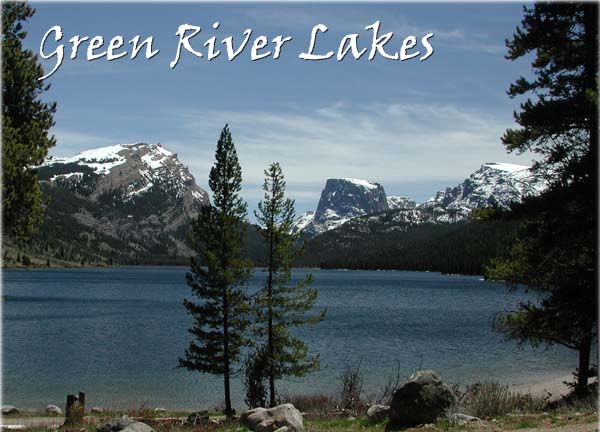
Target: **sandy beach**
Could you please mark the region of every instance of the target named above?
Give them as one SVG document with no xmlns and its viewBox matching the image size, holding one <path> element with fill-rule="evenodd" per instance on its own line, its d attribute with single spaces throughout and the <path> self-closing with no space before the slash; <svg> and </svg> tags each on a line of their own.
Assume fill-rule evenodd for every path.
<svg viewBox="0 0 600 432">
<path fill-rule="evenodd" d="M 533 381 L 521 384 L 511 385 L 510 388 L 512 391 L 524 394 L 531 394 L 532 396 L 543 397 L 547 397 L 551 401 L 556 400 L 569 393 L 570 389 L 564 382 L 573 382 L 573 376 L 569 374 L 570 375 L 564 375 L 554 378 Z M 596 381 L 598 378 L 591 378 L 589 383 Z"/>
</svg>

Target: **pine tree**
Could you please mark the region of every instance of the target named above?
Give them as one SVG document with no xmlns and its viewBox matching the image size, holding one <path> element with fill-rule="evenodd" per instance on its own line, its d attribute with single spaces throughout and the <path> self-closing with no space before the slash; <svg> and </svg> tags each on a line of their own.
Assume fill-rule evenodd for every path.
<svg viewBox="0 0 600 432">
<path fill-rule="evenodd" d="M 535 52 L 533 81 L 522 77 L 509 88 L 510 97 L 533 94 L 536 100 L 525 100 L 515 118 L 520 128 L 507 130 L 502 139 L 508 151 L 534 151 L 543 157 L 534 166 L 535 171 L 549 180 L 550 188 L 539 197 L 527 199 L 524 203 L 513 207 L 508 217 L 522 221 L 523 229 L 509 257 L 495 261 L 487 272 L 489 277 L 506 280 L 511 284 L 523 284 L 542 293 L 543 297 L 540 303 L 527 302 L 520 304 L 516 311 L 499 315 L 495 326 L 508 337 L 532 344 L 558 344 L 579 351 L 576 391 L 583 394 L 587 388 L 591 347 L 597 331 L 596 239 L 598 231 L 596 214 L 598 185 L 597 159 L 598 133 L 598 5 L 594 3 L 536 3 L 533 8 L 525 8 L 525 16 L 513 39 L 506 42 L 509 49 L 508 59 L 514 60 Z"/>
<path fill-rule="evenodd" d="M 246 229 L 245 219 L 247 207 L 240 195 L 242 183 L 242 172 L 228 125 L 222 130 L 217 145 L 215 163 L 210 172 L 209 185 L 213 195 L 213 205 L 204 206 L 192 225 L 192 241 L 198 256 L 191 259 L 191 270 L 186 276 L 188 284 L 199 301 L 184 299 L 184 306 L 195 322 L 189 331 L 194 337 L 179 362 L 180 367 L 223 376 L 224 382 L 225 414 L 229 417 L 233 415 L 231 403 L 230 380 L 233 372 L 232 365 L 239 361 L 242 347 L 247 344 L 248 308 L 246 290 L 246 283 L 252 272 L 251 263 L 244 259 L 243 243 Z"/>
<path fill-rule="evenodd" d="M 23 23 L 33 16 L 35 11 L 25 2 L 2 2 L 2 15 L 3 36 L 2 45 L 2 97 L 3 101 L 2 126 L 2 160 L 3 226 L 4 234 L 26 239 L 36 232 L 43 215 L 41 203 L 41 192 L 34 166 L 41 164 L 47 154 L 48 149 L 55 144 L 55 139 L 47 134 L 54 124 L 53 117 L 57 104 L 44 102 L 40 99 L 50 87 L 38 79 L 45 74 L 35 55 L 31 50 L 24 49 L 22 43 L 27 34 L 23 29 Z"/>
<path fill-rule="evenodd" d="M 279 163 L 272 163 L 265 172 L 265 180 L 263 185 L 264 199 L 258 205 L 258 210 L 255 214 L 258 223 L 261 227 L 260 232 L 268 246 L 267 281 L 256 297 L 256 328 L 258 335 L 266 339 L 266 346 L 258 349 L 257 353 L 265 353 L 267 366 L 265 372 L 269 382 L 269 402 L 272 407 L 276 402 L 275 381 L 285 376 L 303 376 L 319 367 L 318 356 L 308 356 L 308 346 L 300 339 L 294 336 L 290 330 L 294 327 L 317 323 L 324 318 L 325 310 L 313 316 L 307 313 L 314 305 L 318 296 L 317 290 L 309 287 L 313 280 L 310 274 L 296 282 L 292 282 L 291 270 L 295 259 L 302 253 L 302 249 L 295 246 L 300 234 L 293 232 L 295 218 L 294 201 L 285 197 L 286 184 Z"/>
</svg>

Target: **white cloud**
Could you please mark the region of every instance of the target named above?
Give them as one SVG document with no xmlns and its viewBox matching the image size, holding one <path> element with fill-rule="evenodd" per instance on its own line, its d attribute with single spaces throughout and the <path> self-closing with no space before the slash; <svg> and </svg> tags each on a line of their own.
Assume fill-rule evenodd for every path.
<svg viewBox="0 0 600 432">
<path fill-rule="evenodd" d="M 509 119 L 475 109 L 445 104 L 353 104 L 337 102 L 326 106 L 315 107 L 309 111 L 299 109 L 274 111 L 224 111 L 192 108 L 170 113 L 170 123 L 178 125 L 172 139 L 163 139 L 163 145 L 178 153 L 180 160 L 188 166 L 202 188 L 207 188 L 208 174 L 213 163 L 215 146 L 221 129 L 227 122 L 230 126 L 243 170 L 244 195 L 252 209 L 262 195 L 263 170 L 274 160 L 281 164 L 287 179 L 289 195 L 297 200 L 300 210 L 315 208 L 326 178 L 337 177 L 361 178 L 382 183 L 389 194 L 400 194 L 417 197 L 427 195 L 423 185 L 454 185 L 486 162 L 497 161 L 530 164 L 531 155 L 508 155 L 500 142 L 500 137 L 506 128 L 512 125 Z M 74 131 L 56 130 L 61 155 L 72 154 L 85 149 L 115 144 L 115 140 Z"/>
<path fill-rule="evenodd" d="M 490 161 L 507 161 L 526 164 L 531 160 L 526 156 L 507 155 L 500 141 L 500 136 L 510 124 L 490 114 L 451 105 L 435 104 L 388 104 L 350 105 L 338 103 L 323 107 L 317 107 L 310 111 L 250 112 L 199 110 L 190 109 L 179 113 L 179 122 L 201 147 L 178 146 L 178 152 L 192 166 L 208 169 L 212 163 L 214 148 L 220 129 L 225 123 L 229 123 L 238 151 L 246 184 L 260 187 L 264 168 L 272 161 L 280 161 L 290 186 L 303 185 L 297 192 L 315 196 L 328 177 L 352 177 L 392 184 L 422 182 L 465 178 L 483 163 Z"/>
</svg>

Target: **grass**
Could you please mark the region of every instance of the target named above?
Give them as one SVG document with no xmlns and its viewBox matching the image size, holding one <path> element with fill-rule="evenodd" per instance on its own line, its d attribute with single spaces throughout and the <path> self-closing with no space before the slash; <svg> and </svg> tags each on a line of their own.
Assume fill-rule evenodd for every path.
<svg viewBox="0 0 600 432">
<path fill-rule="evenodd" d="M 449 412 L 470 414 L 479 417 L 482 421 L 465 424 L 454 424 L 446 418 L 439 419 L 435 424 L 426 425 L 404 431 L 476 431 L 515 431 L 527 429 L 569 427 L 586 423 L 592 424 L 598 421 L 598 397 L 595 392 L 584 398 L 566 398 L 558 403 L 548 404 L 545 400 L 526 395 L 511 393 L 507 387 L 494 382 L 484 382 L 466 388 L 464 392 L 455 387 L 454 391 L 457 396 L 457 404 Z M 248 430 L 236 421 L 226 423 L 222 414 L 215 409 L 208 413 L 212 419 L 216 419 L 222 424 L 211 424 L 207 426 L 187 426 L 182 423 L 191 412 L 187 411 L 175 411 L 155 412 L 155 408 L 146 402 L 123 409 L 113 408 L 107 409 L 102 413 L 86 413 L 83 424 L 59 429 L 63 432 L 96 432 L 97 425 L 126 415 L 149 424 L 158 432 L 244 432 Z M 280 401 L 293 403 L 304 415 L 305 432 L 372 432 L 385 430 L 385 423 L 373 424 L 367 419 L 362 410 L 339 410 L 340 403 L 334 398 L 319 394 L 298 396 L 290 396 Z M 60 424 L 60 417 L 53 417 L 41 412 L 21 412 L 7 417 L 17 423 L 28 424 L 28 431 L 39 432 L 52 429 L 52 424 Z M 40 417 L 47 420 L 47 424 L 40 423 L 33 425 L 33 417 Z"/>
<path fill-rule="evenodd" d="M 451 431 L 469 431 L 473 432 L 484 431 L 517 431 L 525 429 L 562 427 L 583 424 L 593 424 L 597 422 L 597 414 L 594 410 L 585 412 L 568 412 L 564 407 L 562 412 L 515 414 L 504 415 L 480 422 L 464 425 L 451 423 L 446 419 L 441 419 L 434 424 L 403 430 L 407 432 L 417 432 L 425 430 L 434 432 Z M 385 430 L 385 423 L 370 424 L 366 417 L 359 417 L 355 419 L 343 418 L 325 418 L 304 418 L 305 432 L 381 432 Z M 162 423 L 159 416 L 155 422 L 149 422 L 156 432 L 248 432 L 249 430 L 236 422 L 220 425 L 212 425 L 208 427 L 186 426 Z M 86 425 L 60 430 L 64 432 L 95 432 L 97 428 L 93 425 Z M 26 429 L 32 432 L 38 432 L 49 430 L 49 427 L 40 426 Z M 186 417 L 188 413 L 183 416 L 175 416 L 178 412 L 167 412 L 164 417 Z M 104 421 L 115 417 L 106 417 L 101 420 Z"/>
<path fill-rule="evenodd" d="M 538 398 L 528 395 L 511 392 L 508 386 L 502 385 L 494 381 L 485 381 L 467 387 L 464 393 L 456 390 L 458 403 L 453 409 L 455 412 L 459 412 L 474 416 L 483 419 L 488 419 L 512 413 L 524 412 L 533 413 L 542 412 L 548 402 L 542 398 Z"/>
</svg>

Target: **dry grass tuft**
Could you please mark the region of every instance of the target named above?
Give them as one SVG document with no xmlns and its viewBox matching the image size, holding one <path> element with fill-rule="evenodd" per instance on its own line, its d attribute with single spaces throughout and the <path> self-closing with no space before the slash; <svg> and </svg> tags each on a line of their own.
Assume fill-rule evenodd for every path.
<svg viewBox="0 0 600 432">
<path fill-rule="evenodd" d="M 508 386 L 500 384 L 494 381 L 486 381 L 468 386 L 463 394 L 458 395 L 458 408 L 463 412 L 480 418 L 487 419 L 517 412 L 541 412 L 546 404 L 546 400 L 535 398 L 530 395 L 524 395 L 510 391 Z"/>
</svg>

